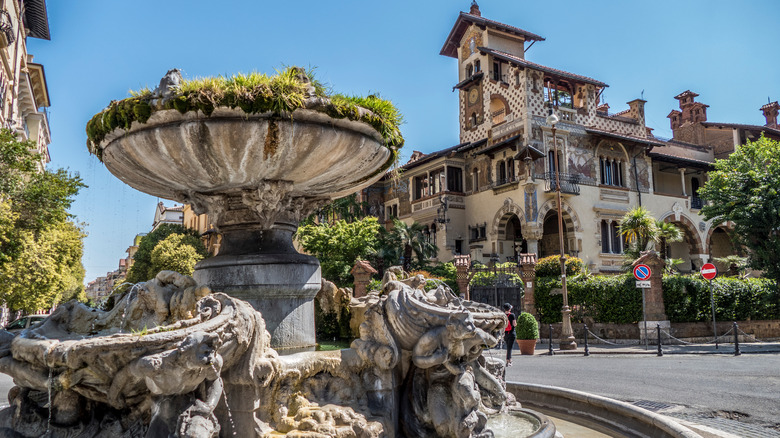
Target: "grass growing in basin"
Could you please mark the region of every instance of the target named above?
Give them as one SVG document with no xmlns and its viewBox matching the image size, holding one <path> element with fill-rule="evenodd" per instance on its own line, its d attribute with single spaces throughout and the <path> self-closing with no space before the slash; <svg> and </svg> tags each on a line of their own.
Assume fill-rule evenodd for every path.
<svg viewBox="0 0 780 438">
<path fill-rule="evenodd" d="M 397 155 L 397 151 L 404 143 L 399 127 L 404 118 L 391 102 L 374 95 L 364 97 L 339 94 L 328 94 L 326 87 L 314 77 L 313 72 L 294 67 L 289 67 L 270 76 L 260 73 L 240 74 L 185 80 L 176 88 L 173 97 L 164 99 L 147 89 L 131 93 L 131 97 L 118 101 L 112 101 L 107 108 L 94 116 L 87 124 L 87 144 L 90 151 L 102 160 L 102 149 L 98 146 L 107 134 L 119 128 L 129 129 L 133 122 L 146 123 L 155 111 L 175 109 L 183 114 L 192 111 L 198 111 L 209 117 L 217 106 L 239 109 L 248 114 L 271 112 L 280 116 L 291 113 L 296 109 L 305 108 L 323 112 L 334 118 L 343 118 L 368 123 L 383 137 L 386 146 Z M 308 97 L 310 87 L 314 88 L 315 100 Z"/>
</svg>

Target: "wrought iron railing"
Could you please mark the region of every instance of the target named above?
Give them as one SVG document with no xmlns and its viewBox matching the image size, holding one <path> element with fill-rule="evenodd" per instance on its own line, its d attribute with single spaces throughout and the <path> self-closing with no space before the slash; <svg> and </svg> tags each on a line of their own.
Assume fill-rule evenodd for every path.
<svg viewBox="0 0 780 438">
<path fill-rule="evenodd" d="M 694 209 L 700 209 L 702 208 L 704 204 L 704 200 L 701 198 L 697 196 L 692 196 L 691 201 L 691 208 Z"/>
<path fill-rule="evenodd" d="M 519 180 L 518 176 L 514 175 L 506 178 L 500 179 L 498 179 L 491 184 L 491 188 L 495 188 L 508 184 L 518 182 Z"/>
<path fill-rule="evenodd" d="M 557 178 L 560 182 L 560 191 L 563 193 L 579 195 L 581 180 L 579 175 L 572 175 L 564 173 L 558 173 Z M 545 180 L 545 192 L 552 192 L 557 191 L 556 172 L 546 172 L 543 177 Z"/>
</svg>

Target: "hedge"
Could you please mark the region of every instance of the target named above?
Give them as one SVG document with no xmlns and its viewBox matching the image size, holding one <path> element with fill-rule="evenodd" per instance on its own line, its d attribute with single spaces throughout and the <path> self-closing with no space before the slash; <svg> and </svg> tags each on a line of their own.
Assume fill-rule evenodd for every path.
<svg viewBox="0 0 780 438">
<path fill-rule="evenodd" d="M 642 290 L 635 287 L 635 279 L 629 273 L 617 276 L 586 276 L 569 278 L 567 285 L 573 322 L 582 322 L 583 317 L 589 317 L 600 323 L 634 323 L 642 320 Z M 713 283 L 716 308 L 716 318 L 723 321 L 780 319 L 780 308 L 778 304 L 778 290 L 772 280 L 756 279 L 718 278 Z M 666 314 L 671 322 L 695 322 L 711 320 L 710 288 L 708 282 L 696 276 L 666 275 L 663 279 L 663 291 Z M 555 277 L 537 277 L 534 298 L 542 324 L 561 322 L 562 294 L 551 294 L 552 289 L 561 288 L 560 279 Z"/>
<path fill-rule="evenodd" d="M 772 280 L 760 278 L 741 279 L 730 277 L 722 277 L 712 280 L 716 319 L 723 321 L 763 320 L 780 319 L 780 306 L 778 306 L 778 291 L 776 285 Z M 710 283 L 696 275 L 690 276 L 680 276 L 666 275 L 663 280 L 663 290 L 666 313 L 671 322 L 691 322 L 710 321 L 712 317 Z"/>
</svg>

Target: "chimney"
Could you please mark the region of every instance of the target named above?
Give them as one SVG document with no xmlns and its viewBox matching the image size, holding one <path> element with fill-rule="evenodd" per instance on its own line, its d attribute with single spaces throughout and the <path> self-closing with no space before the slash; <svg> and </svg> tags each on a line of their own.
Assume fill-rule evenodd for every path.
<svg viewBox="0 0 780 438">
<path fill-rule="evenodd" d="M 469 13 L 472 15 L 478 16 L 482 16 L 481 15 L 478 4 L 477 4 L 476 0 L 473 0 L 471 4 L 470 11 Z"/>
<path fill-rule="evenodd" d="M 778 104 L 778 101 L 775 101 L 762 106 L 760 109 L 763 113 L 766 120 L 765 126 L 772 128 L 779 129 L 778 122 L 777 118 L 780 111 L 780 104 Z"/>
<path fill-rule="evenodd" d="M 676 110 L 672 110 L 667 117 L 668 118 L 670 119 L 670 123 L 672 131 L 674 131 L 678 129 L 682 123 L 682 114 L 680 111 Z"/>
<path fill-rule="evenodd" d="M 636 99 L 629 102 L 627 102 L 629 106 L 629 111 L 627 115 L 636 120 L 641 126 L 645 126 L 645 115 L 644 106 L 647 101 L 640 99 Z"/>
</svg>

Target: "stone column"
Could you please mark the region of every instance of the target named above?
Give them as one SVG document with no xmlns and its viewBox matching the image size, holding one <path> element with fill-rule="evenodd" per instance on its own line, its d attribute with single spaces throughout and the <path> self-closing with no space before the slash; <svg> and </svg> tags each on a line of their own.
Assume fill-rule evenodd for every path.
<svg viewBox="0 0 780 438">
<path fill-rule="evenodd" d="M 640 264 L 644 264 L 651 268 L 651 277 L 650 275 L 651 288 L 644 288 L 645 310 L 645 321 L 639 322 L 639 328 L 642 340 L 647 334 L 652 340 L 655 335 L 655 329 L 657 324 L 661 325 L 662 329 L 668 329 L 670 327 L 670 323 L 665 313 L 665 307 L 663 299 L 662 280 L 662 276 L 665 263 L 658 255 L 655 251 L 643 251 L 640 257 L 631 265 L 636 266 Z M 644 332 L 646 323 L 648 334 Z"/>
<path fill-rule="evenodd" d="M 680 168 L 679 170 L 681 178 L 682 190 L 682 196 L 688 196 L 686 190 L 685 178 L 685 174 L 686 168 Z"/>
<path fill-rule="evenodd" d="M 466 300 L 470 299 L 469 289 L 468 282 L 469 284 L 468 273 L 470 266 L 470 255 L 461 255 L 459 256 L 455 256 L 454 260 L 454 264 L 456 268 L 456 279 L 460 293 Z"/>
<path fill-rule="evenodd" d="M 366 295 L 368 291 L 368 285 L 371 279 L 372 275 L 378 272 L 372 267 L 368 261 L 357 261 L 350 272 L 354 278 L 354 290 L 353 292 L 355 299 Z"/>
<path fill-rule="evenodd" d="M 537 256 L 534 252 L 529 254 L 519 254 L 521 269 L 521 277 L 524 283 L 525 293 L 523 303 L 524 308 L 523 311 L 533 314 L 535 317 L 539 317 L 535 307 L 535 300 L 534 296 L 535 288 L 535 266 L 537 262 Z"/>
</svg>

